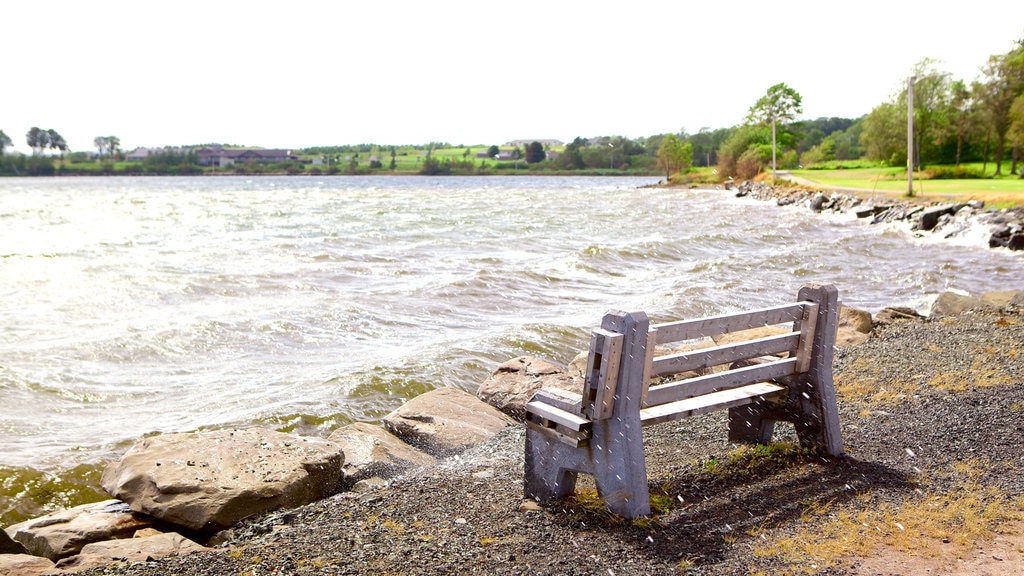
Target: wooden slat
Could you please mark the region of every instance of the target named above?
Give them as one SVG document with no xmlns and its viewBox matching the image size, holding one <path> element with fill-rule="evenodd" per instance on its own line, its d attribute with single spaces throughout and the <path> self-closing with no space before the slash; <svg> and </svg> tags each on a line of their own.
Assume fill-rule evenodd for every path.
<svg viewBox="0 0 1024 576">
<path fill-rule="evenodd" d="M 649 329 L 646 345 L 646 355 L 642 377 L 642 391 L 639 406 L 644 407 L 647 402 L 647 395 L 651 378 L 656 351 L 657 334 L 655 329 Z"/>
<path fill-rule="evenodd" d="M 797 372 L 807 372 L 810 366 L 812 349 L 817 323 L 817 316 L 819 308 L 818 304 L 809 304 L 805 309 L 804 316 L 799 323 L 800 331 L 800 341 L 796 351 L 796 355 L 799 360 L 797 368 Z"/>
<path fill-rule="evenodd" d="M 535 393 L 530 401 L 537 401 L 560 409 L 575 415 L 582 415 L 582 400 L 578 392 L 573 392 L 559 388 L 543 388 Z"/>
<path fill-rule="evenodd" d="M 526 419 L 526 426 L 535 431 L 549 438 L 557 440 L 575 448 L 578 448 L 589 443 L 591 436 L 590 430 L 578 431 L 573 431 L 559 426 L 549 427 L 539 423 Z"/>
<path fill-rule="evenodd" d="M 782 385 L 762 382 L 682 400 L 645 408 L 640 411 L 642 424 L 647 425 L 679 419 L 702 413 L 748 404 L 756 400 L 773 395 L 780 395 L 787 389 Z"/>
<path fill-rule="evenodd" d="M 681 380 L 649 388 L 647 399 L 647 406 L 655 406 L 709 393 L 719 390 L 728 389 L 747 384 L 771 380 L 794 374 L 797 363 L 797 358 L 787 358 L 772 362 L 739 368 L 719 373 Z"/>
<path fill-rule="evenodd" d="M 759 309 L 740 313 L 716 316 L 702 319 L 681 321 L 652 325 L 657 331 L 657 343 L 659 344 L 714 336 L 720 334 L 765 326 L 797 321 L 803 318 L 803 308 L 810 303 L 801 302 L 781 306 Z"/>
<path fill-rule="evenodd" d="M 592 419 L 605 419 L 611 416 L 613 408 L 623 345 L 623 335 L 603 329 L 595 329 L 592 333 L 584 388 L 583 411 L 586 416 Z"/>
<path fill-rule="evenodd" d="M 739 360 L 796 351 L 802 334 L 794 332 L 765 337 L 744 342 L 731 344 L 661 356 L 654 359 L 651 373 L 653 377 L 697 370 L 723 364 L 728 364 Z"/>
<path fill-rule="evenodd" d="M 591 421 L 582 417 L 538 401 L 532 401 L 527 403 L 526 408 L 527 415 L 533 414 L 542 419 L 554 422 L 569 429 L 577 431 L 587 428 L 590 425 Z"/>
</svg>

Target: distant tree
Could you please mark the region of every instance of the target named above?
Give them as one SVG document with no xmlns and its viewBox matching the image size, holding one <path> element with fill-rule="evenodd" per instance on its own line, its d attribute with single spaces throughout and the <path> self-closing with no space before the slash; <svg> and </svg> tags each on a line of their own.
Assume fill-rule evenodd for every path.
<svg viewBox="0 0 1024 576">
<path fill-rule="evenodd" d="M 995 141 L 995 156 L 996 168 L 995 175 L 1001 175 L 1001 166 L 1005 150 L 1006 137 L 1010 126 L 1010 110 L 1015 99 L 1024 89 L 1024 40 L 1020 40 L 1015 49 L 1004 55 L 992 55 L 982 69 L 985 79 L 979 91 L 980 99 L 988 111 L 989 126 Z"/>
<path fill-rule="evenodd" d="M 586 146 L 586 140 L 580 137 L 576 137 L 571 143 L 567 144 L 563 152 L 558 156 L 556 164 L 561 168 L 566 169 L 581 169 L 585 167 L 585 163 L 583 158 L 582 151 Z"/>
<path fill-rule="evenodd" d="M 1020 158 L 1021 153 L 1024 153 L 1024 93 L 1015 99 L 1010 110 L 1010 126 L 1008 130 L 1008 136 L 1013 147 L 1018 153 L 1013 157 Z M 1022 168 L 1019 174 L 1021 178 L 1024 178 L 1024 168 Z"/>
<path fill-rule="evenodd" d="M 488 148 L 487 153 L 488 157 L 494 158 L 500 154 L 500 148 L 496 145 L 492 145 Z"/>
<path fill-rule="evenodd" d="M 94 138 L 94 146 L 98 151 L 99 157 L 102 158 L 105 150 L 107 149 L 107 137 L 102 136 L 98 136 Z"/>
<path fill-rule="evenodd" d="M 60 153 L 61 158 L 70 149 L 63 137 L 53 129 L 49 129 L 47 132 L 48 148 L 58 150 Z"/>
<path fill-rule="evenodd" d="M 772 128 L 772 162 L 773 178 L 775 177 L 776 161 L 776 125 L 791 122 L 802 112 L 802 96 L 783 82 L 770 87 L 764 95 L 749 109 L 748 120 L 765 124 L 770 124 Z"/>
<path fill-rule="evenodd" d="M 9 136 L 4 133 L 4 131 L 0 130 L 0 157 L 4 156 L 5 149 L 13 146 L 13 143 Z"/>
<path fill-rule="evenodd" d="M 671 178 L 672 174 L 683 172 L 689 169 L 692 164 L 693 154 L 693 148 L 690 142 L 683 142 L 676 134 L 668 134 L 662 138 L 661 143 L 656 155 L 657 159 L 657 166 L 665 171 L 667 179 Z"/>
<path fill-rule="evenodd" d="M 867 116 L 863 122 L 863 128 L 860 138 L 860 143 L 867 158 L 887 163 L 893 166 L 905 165 L 907 160 L 907 125 L 905 107 L 890 102 L 877 105 Z"/>
<path fill-rule="evenodd" d="M 542 144 L 536 141 L 532 141 L 526 148 L 525 157 L 525 161 L 529 164 L 537 163 L 543 161 L 546 157 L 544 149 Z"/>
<path fill-rule="evenodd" d="M 28 145 L 32 150 L 34 155 L 38 155 L 49 146 L 49 136 L 48 132 L 37 127 L 32 127 L 26 134 L 26 141 Z"/>
<path fill-rule="evenodd" d="M 118 137 L 114 136 L 106 136 L 106 148 L 109 156 L 113 157 L 120 149 L 120 141 Z"/>
</svg>

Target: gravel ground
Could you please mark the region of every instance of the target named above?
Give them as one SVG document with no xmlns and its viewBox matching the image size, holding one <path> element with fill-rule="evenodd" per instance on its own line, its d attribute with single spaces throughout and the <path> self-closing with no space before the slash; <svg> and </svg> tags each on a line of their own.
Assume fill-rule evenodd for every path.
<svg viewBox="0 0 1024 576">
<path fill-rule="evenodd" d="M 847 456 L 839 459 L 795 458 L 778 467 L 769 462 L 712 474 L 713 463 L 726 461 L 736 447 L 727 442 L 724 412 L 646 428 L 648 474 L 652 491 L 667 495 L 674 506 L 648 523 L 627 523 L 559 503 L 541 507 L 523 506 L 523 426 L 510 427 L 490 441 L 460 456 L 395 480 L 386 487 L 367 493 L 343 493 L 303 508 L 270 514 L 240 525 L 217 551 L 130 565 L 122 563 L 89 574 L 165 575 L 236 574 L 547 574 L 611 575 L 688 573 L 704 575 L 799 572 L 835 575 L 859 573 L 860 558 L 847 558 L 820 570 L 792 557 L 767 557 L 754 552 L 766 543 L 814 529 L 827 516 L 809 513 L 819 505 L 857 510 L 888 505 L 913 505 L 922 485 L 932 493 L 957 490 L 964 479 L 962 463 L 984 469 L 979 481 L 1013 500 L 1024 497 L 1024 452 L 1020 451 L 1024 397 L 1024 314 L 971 313 L 942 321 L 900 321 L 878 328 L 870 341 L 837 352 L 835 370 Z M 777 439 L 793 441 L 792 427 L 777 432 Z"/>
</svg>

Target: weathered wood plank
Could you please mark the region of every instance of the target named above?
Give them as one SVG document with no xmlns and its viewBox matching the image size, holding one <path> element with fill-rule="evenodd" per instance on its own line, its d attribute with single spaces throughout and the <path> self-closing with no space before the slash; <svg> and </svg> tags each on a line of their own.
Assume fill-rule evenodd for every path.
<svg viewBox="0 0 1024 576">
<path fill-rule="evenodd" d="M 589 430 L 581 431 L 573 431 L 559 426 L 551 427 L 547 427 L 542 424 L 527 419 L 525 423 L 527 428 L 540 434 L 546 437 L 551 438 L 574 448 L 579 448 L 587 444 L 591 436 Z"/>
<path fill-rule="evenodd" d="M 765 337 L 748 341 L 656 357 L 653 362 L 651 373 L 653 377 L 690 371 L 694 371 L 718 365 L 731 363 L 739 360 L 796 351 L 800 342 L 801 333 L 795 332 Z"/>
<path fill-rule="evenodd" d="M 531 401 L 537 401 L 560 409 L 575 415 L 582 415 L 582 400 L 579 393 L 559 388 L 544 388 L 536 392 L 531 399 Z"/>
<path fill-rule="evenodd" d="M 649 388 L 647 399 L 647 406 L 655 406 L 709 393 L 719 390 L 727 389 L 751 383 L 772 380 L 794 374 L 797 363 L 797 358 L 787 358 L 772 362 L 739 368 L 720 373 L 681 380 Z"/>
<path fill-rule="evenodd" d="M 799 358 L 797 372 L 806 372 L 810 369 L 812 351 L 817 323 L 817 317 L 819 309 L 819 304 L 810 304 L 805 309 L 804 316 L 797 325 L 800 331 L 800 341 L 795 355 Z"/>
<path fill-rule="evenodd" d="M 613 408 L 622 353 L 623 335 L 607 330 L 598 328 L 592 332 L 583 397 L 583 414 L 594 420 L 605 419 L 611 416 Z"/>
<path fill-rule="evenodd" d="M 808 303 L 798 302 L 798 303 L 700 319 L 657 324 L 652 326 L 657 332 L 657 344 L 708 337 L 746 329 L 797 321 L 804 317 L 803 309 Z"/>
<path fill-rule="evenodd" d="M 644 425 L 648 425 L 670 421 L 712 411 L 748 404 L 758 399 L 765 398 L 775 395 L 781 395 L 788 390 L 782 385 L 762 382 L 712 393 L 646 408 L 640 410 L 641 420 Z"/>
<path fill-rule="evenodd" d="M 591 421 L 578 415 L 557 408 L 536 400 L 528 402 L 525 409 L 528 415 L 534 415 L 542 419 L 554 422 L 569 429 L 578 431 L 584 429 L 590 425 Z"/>
</svg>

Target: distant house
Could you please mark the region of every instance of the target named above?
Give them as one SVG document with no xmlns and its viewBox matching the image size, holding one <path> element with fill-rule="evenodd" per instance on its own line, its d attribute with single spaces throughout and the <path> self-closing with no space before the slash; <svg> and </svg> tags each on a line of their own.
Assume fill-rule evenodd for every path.
<svg viewBox="0 0 1024 576">
<path fill-rule="evenodd" d="M 491 156 L 486 152 L 481 152 L 476 154 L 476 157 L 483 159 L 489 158 L 493 158 L 499 161 L 509 161 L 518 159 L 515 155 L 515 150 L 500 150 L 496 157 Z"/>
<path fill-rule="evenodd" d="M 237 163 L 255 162 L 266 163 L 276 163 L 290 161 L 296 161 L 300 159 L 289 150 L 275 149 L 240 148 L 226 148 L 214 145 L 203 148 L 197 151 L 198 162 L 200 166 L 221 167 L 229 167 Z"/>
<path fill-rule="evenodd" d="M 141 161 L 148 157 L 152 152 L 149 148 L 136 148 L 133 152 L 129 153 L 125 156 L 125 160 L 131 162 L 136 162 Z"/>
<path fill-rule="evenodd" d="M 533 140 L 515 140 L 505 143 L 504 146 L 519 147 L 524 147 L 529 145 L 534 142 L 537 142 L 546 148 L 549 147 L 556 147 L 564 145 L 564 142 L 554 139 L 535 139 Z"/>
</svg>

